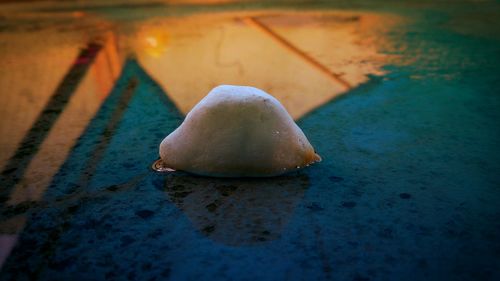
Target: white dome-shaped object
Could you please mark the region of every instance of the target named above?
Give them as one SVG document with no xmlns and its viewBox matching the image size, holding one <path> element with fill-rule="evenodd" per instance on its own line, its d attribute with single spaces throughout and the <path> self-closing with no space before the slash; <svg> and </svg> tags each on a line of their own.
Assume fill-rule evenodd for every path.
<svg viewBox="0 0 500 281">
<path fill-rule="evenodd" d="M 221 177 L 262 177 L 279 175 L 308 165 L 321 160 L 314 150 L 304 134 L 278 100 L 263 91 L 253 87 L 222 85 L 215 88 L 190 111 L 181 125 L 161 142 L 159 150 L 162 166 L 201 175 Z"/>
</svg>

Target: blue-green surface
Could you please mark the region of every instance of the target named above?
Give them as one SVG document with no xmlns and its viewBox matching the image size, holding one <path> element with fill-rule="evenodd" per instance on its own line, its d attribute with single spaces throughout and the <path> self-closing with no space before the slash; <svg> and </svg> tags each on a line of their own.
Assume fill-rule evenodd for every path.
<svg viewBox="0 0 500 281">
<path fill-rule="evenodd" d="M 267 181 L 210 179 L 182 174 L 165 175 L 153 173 L 148 167 L 158 156 L 157 147 L 160 140 L 181 122 L 182 117 L 160 89 L 132 59 L 128 62 L 115 88 L 48 189 L 44 199 L 48 203 L 34 209 L 16 247 L 1 272 L 0 280 L 500 280 L 500 91 L 500 38 L 497 27 L 488 23 L 488 16 L 500 14 L 491 9 L 499 5 L 475 5 L 416 10 L 400 9 L 399 13 L 409 20 L 390 34 L 406 64 L 396 63 L 386 66 L 387 75 L 371 78 L 368 82 L 300 119 L 298 123 L 323 158 L 323 162 L 298 173 Z M 127 86 L 132 80 L 138 84 L 122 113 L 116 111 Z M 111 121 L 119 119 L 110 135 L 103 134 Z M 457 15 L 464 21 L 457 27 L 453 23 Z"/>
</svg>

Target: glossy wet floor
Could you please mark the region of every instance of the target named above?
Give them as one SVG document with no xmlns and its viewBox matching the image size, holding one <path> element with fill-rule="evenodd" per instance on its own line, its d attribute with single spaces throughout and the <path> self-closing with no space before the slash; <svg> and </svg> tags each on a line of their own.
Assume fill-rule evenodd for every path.
<svg viewBox="0 0 500 281">
<path fill-rule="evenodd" d="M 348 7 L 335 4 L 305 5 L 300 13 L 295 6 L 272 4 L 264 10 L 261 5 L 168 5 L 129 1 L 126 5 L 96 6 L 49 5 L 42 2 L 28 6 L 7 4 L 1 19 L 1 116 L 2 210 L 0 223 L 2 255 L 7 257 L 0 276 L 2 280 L 32 279 L 37 280 L 322 280 L 443 280 L 498 279 L 500 244 L 499 175 L 498 93 L 500 41 L 496 25 L 485 19 L 500 18 L 494 11 L 498 4 L 487 2 L 451 5 L 410 3 L 376 7 L 368 3 Z M 277 97 L 292 114 L 325 161 L 298 173 L 272 179 L 210 179 L 179 173 L 160 175 L 148 169 L 157 156 L 159 141 L 180 124 L 185 113 L 214 86 L 222 84 L 249 84 L 263 89 Z"/>
</svg>

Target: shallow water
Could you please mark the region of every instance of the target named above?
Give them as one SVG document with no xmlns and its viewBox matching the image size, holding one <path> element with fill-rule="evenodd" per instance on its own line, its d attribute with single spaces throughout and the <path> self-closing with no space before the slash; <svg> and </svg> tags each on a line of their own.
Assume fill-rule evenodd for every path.
<svg viewBox="0 0 500 281">
<path fill-rule="evenodd" d="M 280 3 L 166 4 L 127 0 L 122 5 L 106 2 L 47 4 L 43 2 L 0 4 L 0 90 L 0 163 L 2 170 L 0 233 L 0 254 L 5 257 L 0 280 L 367 280 L 500 280 L 500 175 L 499 87 L 500 55 L 499 4 L 492 1 L 433 2 L 421 1 L 396 2 Z M 262 88 L 280 100 L 306 134 L 324 161 L 297 172 L 270 179 L 218 179 L 193 176 L 179 172 L 160 174 L 151 170 L 161 140 L 181 123 L 184 115 L 213 87 L 221 83 L 250 85 Z M 251 22 L 255 20 L 266 27 L 260 28 Z"/>
</svg>

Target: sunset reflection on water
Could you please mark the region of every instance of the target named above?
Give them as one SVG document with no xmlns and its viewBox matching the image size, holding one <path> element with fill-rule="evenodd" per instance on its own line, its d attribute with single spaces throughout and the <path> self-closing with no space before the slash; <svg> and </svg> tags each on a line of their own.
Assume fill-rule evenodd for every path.
<svg viewBox="0 0 500 281">
<path fill-rule="evenodd" d="M 160 85 L 166 97 L 184 115 L 214 87 L 221 84 L 248 85 L 263 89 L 277 98 L 296 120 L 345 92 L 367 81 L 370 75 L 383 75 L 383 64 L 390 58 L 383 50 L 389 44 L 384 35 L 399 19 L 392 16 L 363 12 L 275 10 L 231 11 L 156 17 L 126 21 L 109 19 L 87 11 L 55 12 L 53 19 L 45 13 L 41 19 L 36 14 L 16 15 L 10 19 L 22 23 L 14 29 L 0 32 L 0 36 L 6 44 L 0 46 L 3 74 L 0 78 L 1 95 L 0 122 L 1 143 L 0 162 L 4 176 L 1 198 L 5 209 L 9 211 L 38 206 L 48 188 L 100 109 L 104 107 L 109 94 L 115 87 L 127 60 L 136 60 L 152 79 Z M 0 221 L 0 232 L 7 235 L 4 256 L 13 244 L 17 233 L 22 230 L 26 218 L 23 212 L 16 211 Z M 216 216 L 208 220 L 223 226 L 211 235 L 220 240 L 232 227 Z M 277 220 L 288 217 L 296 204 L 281 200 L 285 203 Z M 198 207 L 187 204 L 180 206 L 189 214 L 199 214 Z M 253 229 L 242 229 L 240 235 L 250 241 Z M 279 224 L 272 227 L 276 238 L 283 225 Z M 120 120 L 116 120 L 112 128 L 116 129 Z M 194 224 L 199 225 L 198 218 L 193 217 Z M 272 203 L 261 207 L 272 209 Z M 252 215 L 258 217 L 263 214 L 258 212 Z M 197 184 L 189 186 L 195 191 Z"/>
<path fill-rule="evenodd" d="M 333 81 L 308 61 L 293 51 L 288 50 L 276 42 L 276 38 L 246 24 L 244 18 L 255 17 L 300 51 L 333 73 L 337 73 L 353 88 L 367 80 L 368 75 L 379 75 L 383 73 L 382 67 L 387 58 L 381 51 L 382 39 L 373 40 L 382 30 L 388 31 L 397 19 L 373 14 L 308 12 L 304 13 L 277 11 L 256 13 L 227 13 L 215 15 L 200 15 L 149 21 L 144 23 L 135 40 L 139 42 L 146 42 L 153 38 L 155 42 L 165 42 L 156 46 L 154 51 L 150 46 L 137 45 L 135 50 L 140 62 L 152 77 L 157 81 L 182 112 L 186 113 L 213 87 L 220 84 L 249 85 L 263 89 L 278 98 L 294 118 L 298 118 L 342 93 L 347 89 L 337 81 Z M 366 25 L 370 26 L 379 32 L 375 34 Z M 169 41 L 160 39 L 170 37 Z M 158 34 L 153 37 L 149 34 Z"/>
<path fill-rule="evenodd" d="M 185 114 L 214 87 L 220 84 L 249 85 L 263 89 L 279 99 L 292 116 L 297 119 L 346 91 L 345 86 L 329 77 L 308 60 L 313 61 L 345 81 L 353 88 L 367 80 L 368 75 L 380 75 L 384 73 L 382 67 L 388 56 L 382 53 L 382 48 L 387 45 L 382 36 L 396 22 L 398 18 L 370 13 L 332 12 L 309 11 L 300 13 L 283 10 L 272 11 L 230 12 L 159 18 L 115 24 L 113 29 L 94 36 L 103 47 L 92 63 L 88 73 L 83 77 L 69 102 L 32 159 L 16 191 L 11 194 L 14 202 L 38 199 L 76 140 L 110 91 L 121 70 L 121 61 L 126 57 L 135 57 L 153 79 L 161 85 L 165 93 L 176 105 L 181 112 Z M 4 165 L 42 109 L 43 104 L 50 97 L 63 73 L 74 63 L 71 59 L 85 42 L 79 39 L 71 45 L 66 34 L 49 33 L 52 29 L 48 28 L 34 33 L 50 34 L 49 40 L 65 42 L 55 44 L 40 59 L 50 60 L 50 63 L 39 62 L 38 72 L 31 74 L 29 85 L 20 81 L 25 79 L 22 60 L 16 60 L 17 52 L 6 50 L 1 56 L 14 67 L 0 81 L 3 89 L 10 89 L 0 97 L 10 104 L 4 111 L 0 128 L 7 137 L 3 138 L 2 161 Z M 253 27 L 244 20 L 250 17 L 257 19 L 294 48 L 290 50 L 277 43 L 276 38 Z M 20 116 L 7 111 L 21 108 L 24 112 Z M 32 96 L 25 106 L 21 105 L 27 93 Z M 3 36 L 15 38 L 11 33 Z M 53 62 L 64 59 L 60 64 Z M 78 18 L 86 16 L 82 12 Z M 14 84 L 17 75 L 19 82 Z"/>
</svg>

